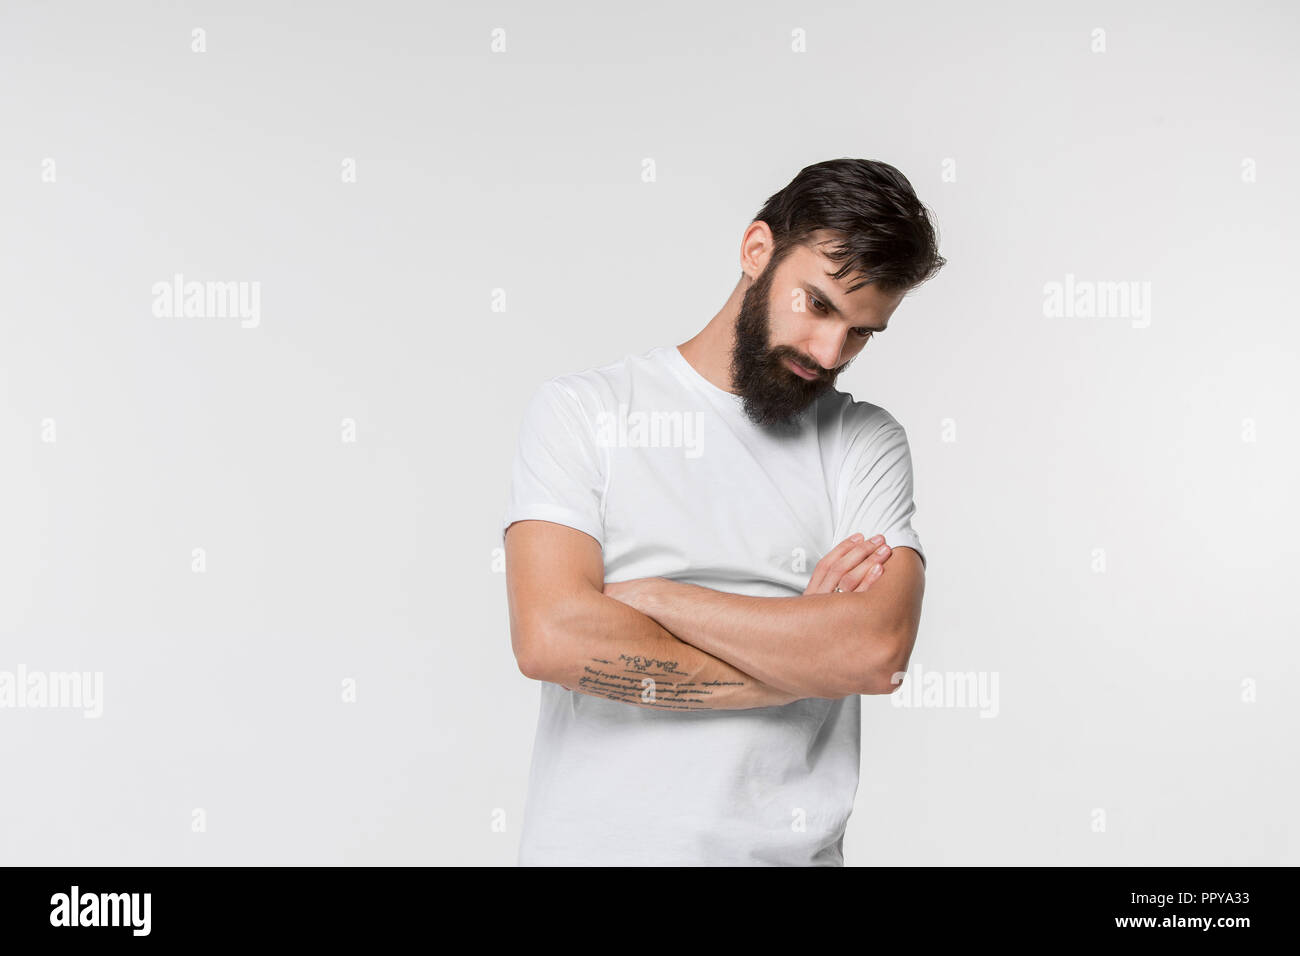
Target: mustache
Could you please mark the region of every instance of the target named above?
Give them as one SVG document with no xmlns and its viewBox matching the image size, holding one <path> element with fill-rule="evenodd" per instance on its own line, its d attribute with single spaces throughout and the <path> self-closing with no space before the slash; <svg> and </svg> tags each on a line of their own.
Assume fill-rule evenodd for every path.
<svg viewBox="0 0 1300 956">
<path fill-rule="evenodd" d="M 851 364 L 852 360 L 836 368 L 828 370 L 822 367 L 820 363 L 786 346 L 782 346 L 772 350 L 770 354 L 774 364 L 779 364 L 780 358 L 787 358 L 804 369 L 817 375 L 816 382 L 835 378 Z"/>
</svg>

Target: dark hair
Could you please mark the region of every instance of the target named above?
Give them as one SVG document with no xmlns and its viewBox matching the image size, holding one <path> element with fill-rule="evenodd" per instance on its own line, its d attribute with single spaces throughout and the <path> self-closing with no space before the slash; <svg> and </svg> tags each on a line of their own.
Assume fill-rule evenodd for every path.
<svg viewBox="0 0 1300 956">
<path fill-rule="evenodd" d="M 838 281 L 851 272 L 863 276 L 848 292 L 872 282 L 887 293 L 906 292 L 933 277 L 946 262 L 937 250 L 937 234 L 923 203 L 919 200 L 905 176 L 893 166 L 874 160 L 839 158 L 804 167 L 790 183 L 770 198 L 753 219 L 767 223 L 775 239 L 772 264 L 781 262 L 796 245 L 808 244 L 813 233 L 825 229 L 838 233 L 824 254 L 844 264 L 833 275 Z"/>
</svg>

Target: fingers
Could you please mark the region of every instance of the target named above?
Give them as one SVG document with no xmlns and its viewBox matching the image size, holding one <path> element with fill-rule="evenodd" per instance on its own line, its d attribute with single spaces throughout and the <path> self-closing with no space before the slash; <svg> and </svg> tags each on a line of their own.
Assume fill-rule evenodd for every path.
<svg viewBox="0 0 1300 956">
<path fill-rule="evenodd" d="M 827 586 L 827 578 L 828 570 L 833 562 L 839 559 L 849 551 L 859 546 L 860 543 L 851 537 L 841 542 L 821 559 L 816 566 L 804 594 L 824 593 L 833 589 L 834 585 Z"/>
<path fill-rule="evenodd" d="M 859 564 L 845 571 L 841 576 L 838 586 L 844 591 L 862 591 L 883 572 L 883 565 L 892 554 L 892 549 L 883 543 L 875 550 L 866 556 Z"/>
<path fill-rule="evenodd" d="M 884 563 L 892 552 L 881 555 L 877 553 L 870 554 L 867 559 L 841 577 L 840 581 L 838 586 L 844 591 L 864 592 L 878 579 L 884 570 Z"/>
<path fill-rule="evenodd" d="M 832 564 L 827 573 L 828 591 L 833 591 L 837 587 L 844 591 L 851 591 L 868 572 L 872 565 L 881 565 L 891 552 L 887 545 L 877 544 L 874 540 L 870 540 L 849 551 Z"/>
<path fill-rule="evenodd" d="M 842 591 L 863 590 L 858 586 L 864 583 L 869 584 L 873 578 L 868 576 L 872 568 L 882 565 L 892 552 L 880 534 L 870 539 L 856 542 L 851 538 L 840 544 L 819 561 L 804 594 L 821 593 L 832 593 L 838 586 Z"/>
</svg>

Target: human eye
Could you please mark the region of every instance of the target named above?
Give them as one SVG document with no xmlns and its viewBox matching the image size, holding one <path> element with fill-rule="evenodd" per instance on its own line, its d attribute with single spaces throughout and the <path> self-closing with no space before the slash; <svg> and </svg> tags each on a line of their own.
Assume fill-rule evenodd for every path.
<svg viewBox="0 0 1300 956">
<path fill-rule="evenodd" d="M 829 310 L 826 305 L 819 300 L 816 296 L 809 295 L 808 299 L 816 311 L 822 314 L 827 314 Z"/>
</svg>

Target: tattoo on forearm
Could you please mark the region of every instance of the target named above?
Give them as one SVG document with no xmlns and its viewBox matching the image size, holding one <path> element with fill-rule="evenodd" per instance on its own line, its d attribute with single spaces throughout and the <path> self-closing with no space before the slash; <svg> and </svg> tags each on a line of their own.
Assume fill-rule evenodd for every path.
<svg viewBox="0 0 1300 956">
<path fill-rule="evenodd" d="M 678 662 L 674 661 L 662 661 L 658 659 L 620 654 L 618 659 L 628 662 L 636 671 L 643 672 L 653 666 L 658 667 L 665 671 L 672 672 L 677 672 Z"/>
<path fill-rule="evenodd" d="M 679 662 L 619 654 L 619 660 L 627 665 L 620 671 L 611 661 L 592 657 L 592 664 L 607 664 L 610 669 L 585 665 L 583 675 L 578 682 L 578 689 L 585 693 L 613 700 L 635 703 L 651 708 L 675 710 L 712 710 L 708 700 L 717 688 L 746 686 L 744 681 L 692 680 L 690 674 L 679 670 Z"/>
</svg>

